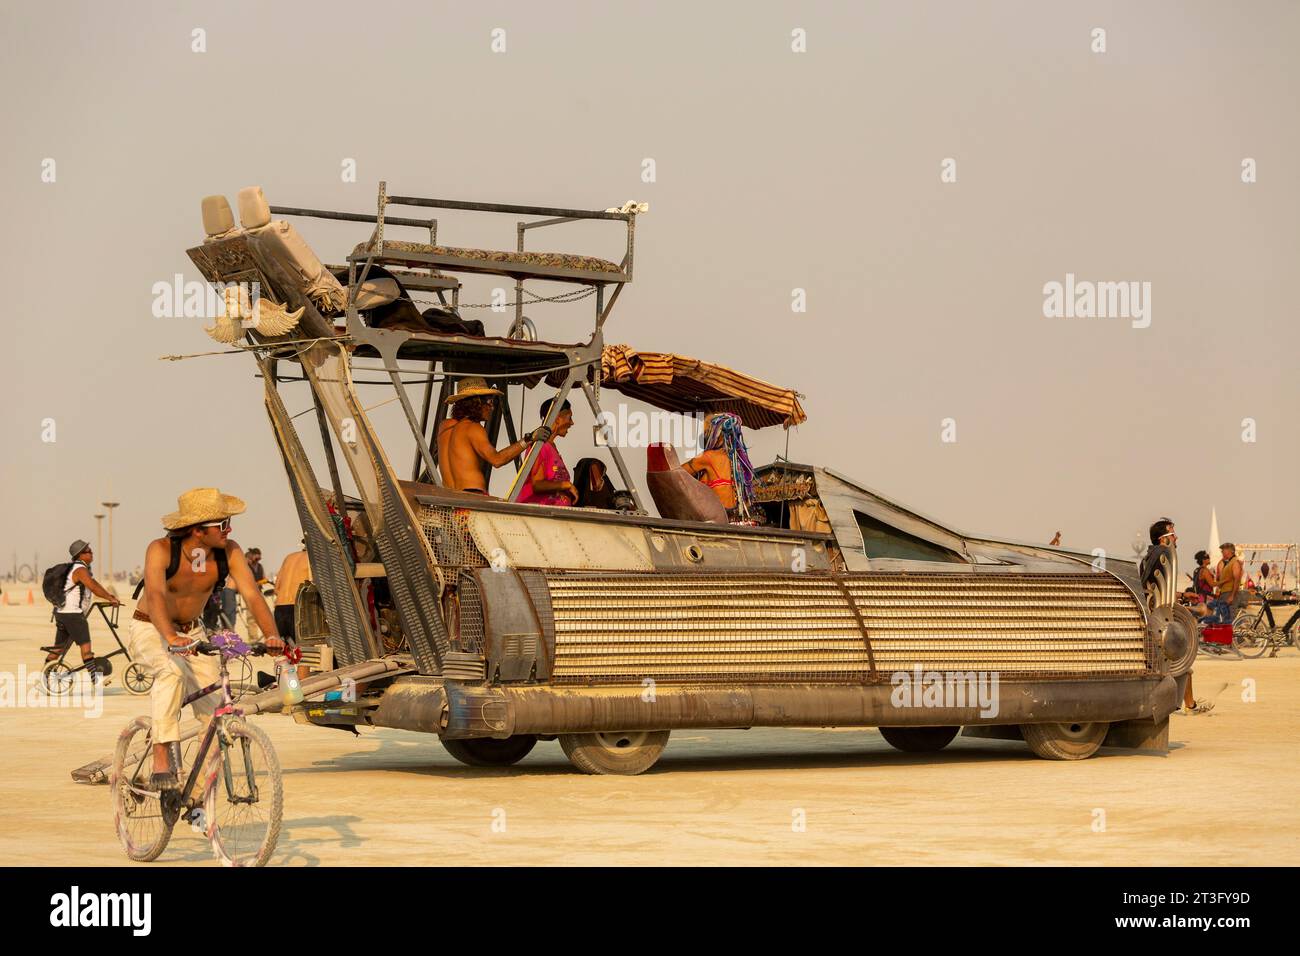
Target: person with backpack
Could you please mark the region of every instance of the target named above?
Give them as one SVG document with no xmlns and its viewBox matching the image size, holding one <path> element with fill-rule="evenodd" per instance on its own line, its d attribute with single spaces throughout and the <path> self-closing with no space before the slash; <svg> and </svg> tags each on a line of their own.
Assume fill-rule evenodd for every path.
<svg viewBox="0 0 1300 956">
<path fill-rule="evenodd" d="M 277 655 L 285 649 L 270 610 L 237 543 L 229 537 L 232 516 L 245 511 L 244 501 L 213 488 L 194 488 L 178 497 L 178 510 L 162 518 L 167 535 L 151 542 L 146 549 L 143 594 L 133 615 L 129 631 L 132 658 L 142 663 L 155 678 L 151 692 L 154 748 L 152 782 L 155 787 L 176 789 L 178 782 L 181 701 L 188 695 L 219 681 L 219 662 L 216 657 L 196 654 L 189 648 L 207 637 L 201 616 L 215 589 L 231 578 L 265 637 L 266 649 Z M 210 694 L 193 702 L 194 715 L 205 723 L 214 713 L 217 698 Z"/>
<path fill-rule="evenodd" d="M 42 583 L 45 596 L 54 606 L 54 619 L 56 626 L 56 639 L 53 645 L 41 649 L 47 651 L 46 663 L 59 659 L 74 640 L 79 645 L 83 664 L 90 664 L 93 658 L 87 614 L 93 604 L 93 596 L 97 596 L 115 606 L 120 605 L 120 600 L 100 585 L 91 574 L 93 551 L 86 541 L 78 539 L 69 546 L 69 554 L 73 561 L 53 566 L 45 572 Z"/>
</svg>

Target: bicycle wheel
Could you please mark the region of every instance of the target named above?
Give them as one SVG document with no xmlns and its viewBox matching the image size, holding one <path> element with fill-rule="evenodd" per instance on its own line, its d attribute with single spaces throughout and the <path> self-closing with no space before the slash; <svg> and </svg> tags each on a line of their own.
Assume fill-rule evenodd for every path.
<svg viewBox="0 0 1300 956">
<path fill-rule="evenodd" d="M 55 660 L 44 665 L 40 680 L 40 686 L 46 693 L 52 696 L 61 696 L 69 692 L 75 679 L 71 668 L 61 660 Z"/>
<path fill-rule="evenodd" d="M 281 770 L 276 753 L 265 733 L 241 720 L 228 720 L 219 736 L 220 745 L 210 761 L 204 803 L 209 838 L 218 859 L 226 866 L 264 866 L 275 848 L 281 825 L 283 798 Z"/>
<path fill-rule="evenodd" d="M 1269 646 L 1269 632 L 1261 626 L 1257 618 L 1244 612 L 1239 613 L 1233 624 L 1233 648 L 1242 658 L 1256 658 L 1262 655 Z"/>
<path fill-rule="evenodd" d="M 110 788 L 113 797 L 115 829 L 129 859 L 146 862 L 156 859 L 164 850 L 170 838 L 175 821 L 174 813 L 164 808 L 158 791 L 152 788 L 152 720 L 142 715 L 129 723 L 118 737 L 110 779 Z"/>
<path fill-rule="evenodd" d="M 125 670 L 123 676 L 124 685 L 129 692 L 135 695 L 143 695 L 149 693 L 154 682 L 154 678 L 140 662 L 132 662 Z"/>
</svg>

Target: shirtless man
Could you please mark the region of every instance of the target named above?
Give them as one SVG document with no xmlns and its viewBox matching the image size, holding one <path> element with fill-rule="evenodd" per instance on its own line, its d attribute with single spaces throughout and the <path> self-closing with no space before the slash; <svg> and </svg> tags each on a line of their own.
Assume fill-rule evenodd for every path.
<svg viewBox="0 0 1300 956">
<path fill-rule="evenodd" d="M 487 494 L 483 468 L 485 462 L 494 467 L 500 467 L 518 458 L 530 441 L 546 441 L 551 435 L 551 429 L 542 427 L 498 452 L 489 441 L 484 424 L 491 416 L 496 398 L 504 393 L 488 386 L 483 378 L 468 377 L 460 380 L 456 392 L 444 401 L 452 404 L 451 417 L 441 422 L 438 429 L 439 466 L 444 486 L 456 490 Z"/>
<path fill-rule="evenodd" d="M 131 620 L 129 634 L 132 656 L 155 676 L 152 690 L 153 754 L 153 784 L 161 788 L 176 788 L 178 760 L 169 759 L 169 748 L 179 752 L 179 718 L 183 697 L 219 680 L 218 658 L 189 651 L 173 653 L 168 648 L 184 648 L 207 636 L 200 619 L 205 606 L 227 571 L 265 636 L 265 644 L 273 654 L 284 648 L 273 617 L 256 583 L 241 549 L 229 536 L 231 516 L 245 511 L 244 501 L 213 488 L 194 488 L 178 497 L 179 510 L 162 519 L 168 535 L 150 542 L 146 550 L 143 593 Z M 206 723 L 215 710 L 217 699 L 213 694 L 192 703 L 195 716 Z M 167 576 L 174 549 L 179 557 L 171 577 Z"/>
</svg>

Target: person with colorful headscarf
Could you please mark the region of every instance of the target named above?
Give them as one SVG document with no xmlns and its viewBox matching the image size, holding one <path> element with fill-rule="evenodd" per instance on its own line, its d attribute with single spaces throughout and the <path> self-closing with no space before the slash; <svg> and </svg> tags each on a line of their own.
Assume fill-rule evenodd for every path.
<svg viewBox="0 0 1300 956">
<path fill-rule="evenodd" d="M 682 465 L 686 470 L 713 490 L 733 520 L 750 520 L 754 504 L 753 481 L 754 475 L 743 436 L 742 422 L 736 414 L 721 412 L 706 417 L 701 445 L 704 451 Z"/>
</svg>

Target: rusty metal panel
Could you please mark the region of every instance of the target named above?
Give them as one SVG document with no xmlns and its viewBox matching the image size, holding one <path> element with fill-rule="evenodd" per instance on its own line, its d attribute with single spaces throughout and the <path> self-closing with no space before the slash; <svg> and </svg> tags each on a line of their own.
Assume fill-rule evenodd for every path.
<svg viewBox="0 0 1300 956">
<path fill-rule="evenodd" d="M 623 527 L 611 524 L 555 520 L 547 516 L 514 515 L 489 512 L 472 512 L 468 518 L 468 528 L 478 551 L 489 558 L 499 552 L 500 562 L 510 567 L 543 568 L 565 568 L 579 570 L 646 571 L 653 567 L 644 530 L 637 527 Z"/>
<path fill-rule="evenodd" d="M 462 570 L 457 582 L 459 618 L 455 647 L 483 661 L 488 680 L 493 682 L 549 679 L 554 655 L 554 622 L 548 586 L 539 571 L 476 568 Z"/>
<path fill-rule="evenodd" d="M 826 546 L 822 541 L 760 536 L 750 531 L 738 534 L 689 532 L 663 529 L 647 529 L 651 557 L 656 569 L 734 569 L 742 571 L 760 571 L 829 570 L 830 565 Z"/>
</svg>

